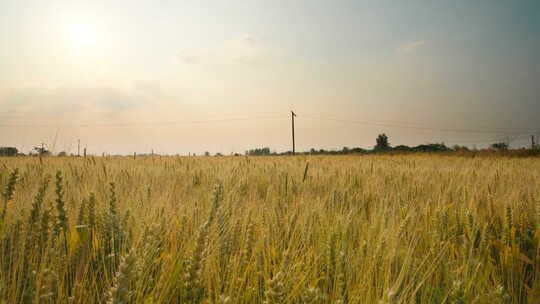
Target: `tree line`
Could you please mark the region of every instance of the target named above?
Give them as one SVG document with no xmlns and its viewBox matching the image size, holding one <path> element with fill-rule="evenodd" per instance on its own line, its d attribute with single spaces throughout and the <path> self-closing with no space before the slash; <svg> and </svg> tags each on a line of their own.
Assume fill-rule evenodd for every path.
<svg viewBox="0 0 540 304">
<path fill-rule="evenodd" d="M 476 151 L 476 149 L 471 149 L 466 146 L 455 145 L 451 147 L 446 146 L 444 142 L 440 143 L 433 143 L 423 144 L 415 146 L 399 145 L 392 147 L 389 141 L 389 137 L 384 133 L 378 135 L 376 139 L 376 143 L 373 149 L 366 149 L 358 147 L 348 148 L 350 147 L 344 147 L 340 150 L 328 150 L 311 148 L 309 151 L 296 153 L 298 154 L 319 155 L 333 155 L 356 154 L 389 153 L 426 152 L 426 153 L 449 152 L 467 152 Z M 251 156 L 270 155 L 292 155 L 292 151 L 288 151 L 279 153 L 275 152 L 271 152 L 269 148 L 265 147 L 266 148 L 260 148 L 248 150 L 246 151 L 245 155 Z M 488 151 L 497 152 L 509 150 L 509 144 L 505 142 L 496 142 L 489 146 Z M 539 146 L 537 145 L 531 148 L 535 154 L 540 154 Z"/>
<path fill-rule="evenodd" d="M 433 143 L 423 144 L 415 146 L 399 145 L 392 147 L 389 141 L 389 137 L 385 133 L 377 135 L 376 143 L 373 149 L 365 149 L 358 147 L 349 148 L 344 146 L 341 150 L 329 150 L 312 148 L 308 151 L 295 153 L 297 154 L 320 155 L 333 155 L 356 154 L 385 153 L 393 152 L 395 153 L 418 152 L 426 152 L 430 153 L 443 152 L 464 152 L 475 151 L 476 149 L 472 150 L 465 146 L 456 145 L 449 147 L 442 143 Z M 279 152 L 272 152 L 268 146 L 262 148 L 258 148 L 246 150 L 244 155 L 249 156 L 292 155 L 292 151 Z M 0 147 L 0 156 L 24 156 L 26 155 L 14 147 Z M 43 147 L 34 147 L 28 154 L 28 156 L 52 156 L 52 152 Z M 509 151 L 509 144 L 505 142 L 497 142 L 490 145 L 488 151 Z M 540 146 L 537 144 L 529 149 L 535 155 L 540 154 Z M 62 151 L 56 155 L 62 157 L 68 156 L 66 152 Z M 205 152 L 203 156 L 211 156 L 210 152 Z M 213 156 L 224 156 L 220 153 L 217 153 Z M 140 157 L 149 156 L 141 153 Z M 241 156 L 237 153 L 233 153 L 234 156 Z M 70 156 L 76 156 L 72 154 Z"/>
</svg>

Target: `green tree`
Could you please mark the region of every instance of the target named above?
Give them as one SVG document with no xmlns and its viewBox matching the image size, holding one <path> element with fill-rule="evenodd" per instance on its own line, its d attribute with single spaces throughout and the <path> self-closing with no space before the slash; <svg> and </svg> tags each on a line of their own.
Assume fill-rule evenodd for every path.
<svg viewBox="0 0 540 304">
<path fill-rule="evenodd" d="M 499 143 L 495 143 L 491 145 L 491 148 L 497 150 L 508 150 L 509 146 L 507 143 L 503 142 L 497 142 Z"/>
<path fill-rule="evenodd" d="M 50 151 L 43 147 L 34 147 L 34 149 L 32 150 L 36 151 L 36 153 L 40 156 L 48 156 L 52 153 Z"/>
<path fill-rule="evenodd" d="M 382 151 L 390 149 L 390 145 L 388 140 L 388 136 L 384 133 L 383 134 L 379 134 L 376 140 L 376 144 L 374 148 L 374 150 L 378 151 Z"/>
<path fill-rule="evenodd" d="M 15 156 L 19 153 L 18 152 L 17 148 L 13 147 L 0 147 L 0 156 Z"/>
</svg>

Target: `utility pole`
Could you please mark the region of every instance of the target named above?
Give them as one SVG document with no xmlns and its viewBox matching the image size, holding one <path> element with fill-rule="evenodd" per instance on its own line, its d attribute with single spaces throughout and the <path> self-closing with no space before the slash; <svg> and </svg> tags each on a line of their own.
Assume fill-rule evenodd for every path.
<svg viewBox="0 0 540 304">
<path fill-rule="evenodd" d="M 292 154 L 295 155 L 295 131 L 294 122 L 294 118 L 296 115 L 292 110 L 291 112 L 292 130 Z"/>
<path fill-rule="evenodd" d="M 531 135 L 531 149 L 534 149 L 535 147 L 535 136 L 533 135 Z"/>
<path fill-rule="evenodd" d="M 77 153 L 78 151 L 77 156 L 80 157 L 80 139 L 78 139 L 78 148 Z"/>
<path fill-rule="evenodd" d="M 86 153 L 87 155 L 86 151 L 87 152 L 86 146 L 83 151 L 84 158 L 86 158 Z"/>
</svg>

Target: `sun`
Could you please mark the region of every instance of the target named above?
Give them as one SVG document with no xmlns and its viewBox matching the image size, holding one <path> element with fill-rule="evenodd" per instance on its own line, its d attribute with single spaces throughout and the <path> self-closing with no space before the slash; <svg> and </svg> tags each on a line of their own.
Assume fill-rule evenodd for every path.
<svg viewBox="0 0 540 304">
<path fill-rule="evenodd" d="M 70 15 L 65 12 L 58 15 L 58 23 L 59 33 L 65 50 L 70 54 L 78 57 L 82 56 L 86 57 L 91 56 L 96 56 L 104 45 L 104 34 L 107 32 L 104 30 L 103 23 L 99 18 L 88 13 L 72 12 Z"/>
<path fill-rule="evenodd" d="M 73 23 L 66 26 L 66 30 L 67 38 L 70 44 L 75 48 L 81 50 L 92 48 L 97 46 L 99 36 L 96 28 L 88 23 Z"/>
</svg>

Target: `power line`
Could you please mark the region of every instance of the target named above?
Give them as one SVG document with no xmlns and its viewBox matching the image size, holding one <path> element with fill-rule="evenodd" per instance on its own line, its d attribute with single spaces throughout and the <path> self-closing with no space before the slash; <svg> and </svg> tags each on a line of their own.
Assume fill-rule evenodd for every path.
<svg viewBox="0 0 540 304">
<path fill-rule="evenodd" d="M 426 123 L 420 122 L 403 121 L 389 120 L 372 120 L 374 119 L 366 120 L 360 120 L 362 121 L 348 119 L 333 115 L 334 116 L 323 116 L 318 114 L 310 113 L 306 113 L 309 115 L 303 115 L 303 117 L 327 119 L 332 120 L 346 122 L 357 122 L 379 124 L 386 124 L 397 125 L 401 126 L 406 125 L 414 126 L 431 128 Z M 474 130 L 478 130 L 498 132 L 529 132 L 536 131 L 540 132 L 540 130 L 535 127 L 525 128 L 495 128 L 497 129 L 489 128 L 481 128 L 474 128 Z"/>
<path fill-rule="evenodd" d="M 478 140 L 465 139 L 463 140 L 445 140 L 445 142 L 454 143 L 475 143 L 480 144 L 484 143 L 505 142 L 511 143 L 516 141 L 519 139 L 528 138 L 529 135 L 527 133 L 523 133 L 515 136 L 510 137 L 508 136 L 503 136 L 489 140 L 480 139 Z"/>
<path fill-rule="evenodd" d="M 431 127 L 416 125 L 413 125 L 418 123 L 404 123 L 380 122 L 360 120 L 350 120 L 316 116 L 303 115 L 299 117 L 317 120 L 322 120 L 339 122 L 344 123 L 357 124 L 377 126 L 388 127 L 404 128 L 424 130 L 438 131 L 443 132 L 462 133 L 495 134 L 510 134 L 521 133 L 527 130 L 517 130 L 512 131 L 508 130 L 482 129 L 443 128 Z"/>
<path fill-rule="evenodd" d="M 444 128 L 427 126 L 416 122 L 390 121 L 352 120 L 332 117 L 328 117 L 309 115 L 301 115 L 300 117 L 316 120 L 320 120 L 331 121 L 349 124 L 357 124 L 386 127 L 395 128 L 400 128 L 424 130 L 455 133 L 480 134 L 499 134 L 500 137 L 489 140 L 480 139 L 476 140 L 467 139 L 465 140 L 443 140 L 447 143 L 456 143 L 485 144 L 497 142 L 505 142 L 510 143 L 524 138 L 528 138 L 531 130 L 523 128 L 521 129 L 489 129 L 485 128 L 481 129 L 457 128 Z"/>
<path fill-rule="evenodd" d="M 88 127 L 123 127 L 146 126 L 170 126 L 186 124 L 204 124 L 219 123 L 241 121 L 245 121 L 276 118 L 277 117 L 268 115 L 266 116 L 261 116 L 245 117 L 237 118 L 205 120 L 186 120 L 182 121 L 178 120 L 174 121 L 150 122 L 129 122 L 107 123 L 93 123 L 83 124 L 14 124 L 4 123 L 0 124 L 0 127 L 7 127 L 48 128 L 54 127 L 55 128 L 63 127 L 67 128 Z"/>
<path fill-rule="evenodd" d="M 445 140 L 445 142 L 458 143 L 488 143 L 504 141 L 511 142 L 530 134 L 537 130 L 529 129 L 503 129 L 481 128 L 476 129 L 466 128 L 450 128 L 429 126 L 424 123 L 416 122 L 365 120 L 354 120 L 335 117 L 311 115 L 301 115 L 300 118 L 305 118 L 313 120 L 330 121 L 348 124 L 356 124 L 394 128 L 423 130 L 454 133 L 481 134 L 497 134 L 501 137 L 490 140 L 473 140 L 469 139 L 461 140 Z M 192 120 L 154 121 L 136 121 L 114 122 L 61 124 L 57 123 L 15 123 L 18 121 L 37 121 L 35 120 L 22 120 L 12 119 L 7 122 L 0 123 L 0 127 L 15 128 L 19 127 L 30 128 L 58 128 L 62 127 L 69 128 L 112 127 L 133 127 L 170 126 L 196 124 L 211 124 L 241 121 L 249 121 L 265 119 L 285 119 L 286 117 L 278 112 L 259 112 L 258 115 L 249 115 L 241 117 L 236 117 L 216 119 Z M 510 135 L 513 139 L 508 138 Z"/>
<path fill-rule="evenodd" d="M 241 117 L 217 119 L 191 120 L 155 121 L 140 122 L 140 121 L 89 123 L 83 123 L 65 124 L 57 123 L 45 124 L 39 123 L 35 124 L 31 123 L 0 123 L 0 127 L 23 127 L 30 128 L 41 127 L 45 128 L 50 127 L 120 127 L 147 126 L 163 126 L 189 124 L 206 124 L 256 120 L 261 119 L 286 118 L 277 112 L 263 112 L 262 115 Z M 332 117 L 309 115 L 302 115 L 299 117 L 315 120 L 321 120 L 338 122 L 343 123 L 368 125 L 385 127 L 402 128 L 458 133 L 498 134 L 508 134 L 513 135 L 517 133 L 532 132 L 537 131 L 532 129 L 499 129 L 483 128 L 479 129 L 461 128 L 449 128 L 433 127 L 417 122 L 391 121 L 363 120 L 354 120 Z M 27 121 L 35 121 L 37 120 L 9 120 L 10 122 Z"/>
<path fill-rule="evenodd" d="M 58 115 L 59 113 L 54 113 L 52 117 L 50 115 L 46 118 L 41 118 L 30 113 L 6 112 L 0 112 L 0 117 L 5 116 L 5 120 L 10 121 L 28 121 L 33 122 L 37 121 L 46 122 L 57 122 L 60 120 L 55 118 L 54 119 L 54 115 Z M 272 111 L 261 111 L 259 112 L 248 113 L 244 112 L 205 112 L 204 114 L 210 117 L 214 117 L 218 116 L 224 118 L 222 119 L 249 116 L 253 115 L 256 116 L 263 116 L 282 115 L 284 112 Z M 106 115 L 111 113 L 106 111 L 94 112 L 84 111 L 84 114 Z M 74 119 L 70 120 L 62 119 L 63 122 L 78 122 L 80 119 Z M 62 114 L 69 115 L 69 113 L 60 113 L 61 116 Z"/>
</svg>

